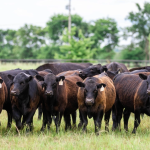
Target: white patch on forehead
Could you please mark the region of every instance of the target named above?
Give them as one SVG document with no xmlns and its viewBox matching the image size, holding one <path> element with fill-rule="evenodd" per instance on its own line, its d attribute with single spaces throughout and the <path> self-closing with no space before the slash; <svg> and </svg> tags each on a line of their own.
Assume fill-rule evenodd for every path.
<svg viewBox="0 0 150 150">
<path fill-rule="evenodd" d="M 104 87 L 103 86 L 100 88 L 100 92 L 104 91 Z"/>
<path fill-rule="evenodd" d="M 2 88 L 2 84 L 0 82 L 0 88 Z"/>
<path fill-rule="evenodd" d="M 63 83 L 62 78 L 59 82 L 59 85 L 63 85 Z"/>
</svg>

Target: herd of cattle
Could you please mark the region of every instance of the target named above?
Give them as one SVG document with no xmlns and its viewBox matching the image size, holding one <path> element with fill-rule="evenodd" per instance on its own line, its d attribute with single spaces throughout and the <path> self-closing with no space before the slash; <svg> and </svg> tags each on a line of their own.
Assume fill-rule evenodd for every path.
<svg viewBox="0 0 150 150">
<path fill-rule="evenodd" d="M 105 130 L 109 132 L 109 122 L 111 111 L 112 113 L 113 124 L 112 129 L 120 128 L 120 123 L 123 114 L 124 120 L 124 129 L 128 131 L 128 122 L 131 112 L 135 114 L 135 117 L 133 133 L 136 133 L 136 130 L 140 123 L 140 114 L 145 114 L 150 115 L 150 101 L 149 97 L 150 93 L 150 67 L 146 66 L 146 67 L 135 68 L 128 70 L 124 64 L 114 62 L 103 66 L 100 64 L 94 65 L 87 63 L 57 63 L 45 64 L 39 67 L 35 70 L 25 70 L 17 69 L 0 72 L 0 113 L 4 108 L 7 112 L 8 118 L 7 128 L 10 128 L 12 123 L 12 119 L 15 119 L 17 130 L 21 130 L 26 124 L 26 132 L 32 131 L 33 127 L 33 117 L 38 107 L 38 118 L 40 119 L 43 112 L 43 121 L 41 131 L 42 131 L 47 127 L 49 130 L 53 119 L 56 127 L 56 132 L 58 132 L 62 117 L 64 115 L 65 125 L 65 130 L 71 127 L 71 116 L 74 127 L 76 124 L 76 110 L 79 109 L 79 115 L 80 121 L 78 125 L 84 131 L 86 131 L 88 120 L 87 118 L 93 118 L 95 126 L 95 132 L 97 135 L 101 127 L 102 120 L 104 113 L 105 126 Z"/>
</svg>

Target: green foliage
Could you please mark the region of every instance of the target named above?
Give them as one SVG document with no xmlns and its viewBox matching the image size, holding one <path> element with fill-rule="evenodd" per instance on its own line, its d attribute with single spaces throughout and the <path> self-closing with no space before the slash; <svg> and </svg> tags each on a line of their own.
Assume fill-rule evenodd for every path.
<svg viewBox="0 0 150 150">
<path fill-rule="evenodd" d="M 114 53 L 115 54 L 113 50 L 117 45 L 119 41 L 119 37 L 118 33 L 119 31 L 117 27 L 117 23 L 115 22 L 116 21 L 110 18 L 106 18 L 108 19 L 100 19 L 96 21 L 94 25 L 91 25 L 90 29 L 93 34 L 92 39 L 93 40 L 95 41 L 93 45 L 93 47 L 95 47 L 99 48 L 100 46 L 100 45 L 104 44 L 103 48 L 99 51 L 101 55 L 101 58 L 109 58 L 109 59 L 113 57 Z"/>
<path fill-rule="evenodd" d="M 81 30 L 79 30 L 79 36 L 77 40 L 75 37 L 74 37 L 76 29 L 76 27 L 72 28 L 71 32 L 70 39 L 68 39 L 69 35 L 67 28 L 64 32 L 62 40 L 63 40 L 64 43 L 61 47 L 60 45 L 60 50 L 62 54 L 61 55 L 57 53 L 55 54 L 55 58 L 60 59 L 60 58 L 63 59 L 88 59 L 93 58 L 94 52 L 95 54 L 95 49 L 91 49 L 91 47 L 94 42 L 94 41 L 91 40 L 91 38 L 88 38 L 84 37 L 84 36 Z M 68 42 L 69 40 L 69 44 Z"/>
<path fill-rule="evenodd" d="M 138 12 L 130 12 L 126 19 L 130 20 L 130 21 L 132 24 L 132 26 L 126 28 L 125 35 L 128 36 L 129 36 L 130 33 L 131 35 L 134 39 L 138 39 L 134 41 L 137 41 L 137 44 L 145 50 L 145 55 L 147 60 L 148 53 L 149 49 L 148 51 L 148 36 L 150 32 L 150 3 L 146 2 L 145 2 L 143 10 L 139 4 L 136 4 L 137 8 L 138 8 Z"/>
<path fill-rule="evenodd" d="M 54 57 L 55 53 L 59 54 L 60 52 L 60 50 L 59 46 L 53 44 L 51 45 L 49 47 L 49 45 L 42 47 L 41 48 L 39 51 L 38 56 L 37 54 L 37 59 L 54 59 Z"/>
<path fill-rule="evenodd" d="M 127 49 L 122 50 L 121 53 L 122 59 L 127 59 L 136 60 L 140 60 L 144 59 L 144 55 L 145 56 L 143 52 L 143 49 L 139 47 L 136 48 L 130 51 Z"/>
<path fill-rule="evenodd" d="M 68 28 L 68 17 L 67 15 L 57 14 L 59 15 L 55 15 L 50 18 L 50 21 L 47 22 L 47 26 L 46 28 L 48 32 L 50 39 L 53 39 L 51 40 L 55 41 L 59 40 L 61 35 L 62 35 L 62 33 L 67 26 Z M 76 31 L 74 35 L 74 36 L 78 37 L 79 30 L 81 29 L 84 35 L 87 36 L 88 34 L 88 28 L 89 24 L 83 21 L 83 19 L 78 15 L 71 15 L 71 18 L 72 26 L 76 26 Z"/>
</svg>

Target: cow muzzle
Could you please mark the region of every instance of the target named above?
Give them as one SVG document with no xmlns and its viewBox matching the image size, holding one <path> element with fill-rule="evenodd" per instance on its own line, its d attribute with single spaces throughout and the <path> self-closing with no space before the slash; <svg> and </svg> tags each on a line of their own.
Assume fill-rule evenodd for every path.
<svg viewBox="0 0 150 150">
<path fill-rule="evenodd" d="M 87 106 L 92 106 L 94 103 L 94 99 L 86 99 L 85 103 L 86 103 Z"/>
<path fill-rule="evenodd" d="M 147 94 L 150 95 L 150 90 L 147 90 Z"/>
<path fill-rule="evenodd" d="M 12 90 L 11 93 L 11 95 L 15 95 L 13 96 L 17 95 L 17 92 Z"/>
<path fill-rule="evenodd" d="M 52 96 L 53 94 L 53 92 L 51 91 L 45 91 L 45 94 L 48 96 Z"/>
</svg>

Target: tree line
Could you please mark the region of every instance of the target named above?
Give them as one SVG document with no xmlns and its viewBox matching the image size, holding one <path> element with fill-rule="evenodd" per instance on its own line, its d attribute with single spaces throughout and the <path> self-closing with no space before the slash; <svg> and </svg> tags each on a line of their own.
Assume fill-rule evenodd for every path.
<svg viewBox="0 0 150 150">
<path fill-rule="evenodd" d="M 150 3 L 146 2 L 145 1 L 143 9 L 137 2 L 136 4 L 139 12 L 131 12 L 127 15 L 126 19 L 131 22 L 131 26 L 123 28 L 118 27 L 117 22 L 112 18 L 101 18 L 97 20 L 90 22 L 84 21 L 82 17 L 76 14 L 71 16 L 72 20 L 71 29 L 71 33 L 68 33 L 68 16 L 61 14 L 53 15 L 46 24 L 44 28 L 38 26 L 30 25 L 25 24 L 25 25 L 17 30 L 10 30 L 12 29 L 4 30 L 0 30 L 0 58 L 3 59 L 90 59 L 111 59 L 115 58 L 120 59 L 132 59 L 136 60 L 143 59 L 150 59 L 150 35 Z M 121 39 L 122 38 L 126 39 L 130 38 L 132 42 L 122 48 L 118 43 Z"/>
</svg>

